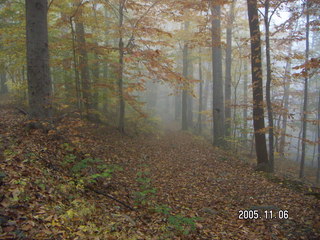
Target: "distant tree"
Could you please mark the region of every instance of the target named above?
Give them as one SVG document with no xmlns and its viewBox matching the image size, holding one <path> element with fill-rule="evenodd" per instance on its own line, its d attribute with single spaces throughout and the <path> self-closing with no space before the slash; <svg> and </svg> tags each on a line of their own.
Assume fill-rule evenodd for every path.
<svg viewBox="0 0 320 240">
<path fill-rule="evenodd" d="M 89 117 L 90 113 L 90 111 L 92 108 L 92 98 L 90 78 L 89 71 L 88 58 L 88 54 L 86 45 L 85 31 L 83 19 L 82 14 L 82 10 L 81 1 L 78 1 L 77 4 L 78 10 L 77 8 L 77 12 L 75 15 L 75 32 L 76 36 L 78 53 L 79 57 L 79 70 L 81 79 L 82 93 L 83 103 L 87 117 Z"/>
<path fill-rule="evenodd" d="M 199 84 L 199 98 L 198 115 L 198 124 L 197 122 L 198 128 L 198 134 L 202 135 L 202 119 L 203 101 L 203 84 L 202 67 L 201 50 L 201 46 L 199 49 L 199 79 L 200 83 Z"/>
<path fill-rule="evenodd" d="M 226 36 L 227 40 L 226 53 L 226 57 L 225 78 L 225 105 L 226 103 L 225 110 L 225 118 L 226 122 L 225 131 L 226 136 L 230 136 L 231 134 L 231 109 L 230 105 L 231 103 L 231 86 L 232 78 L 231 74 L 232 64 L 232 31 L 233 27 L 234 15 L 235 0 L 232 0 L 232 2 L 230 8 L 229 16 L 227 18 L 227 23 Z"/>
<path fill-rule="evenodd" d="M 7 79 L 6 81 L 6 73 L 3 68 L 2 70 L 1 68 L 0 73 L 0 94 L 5 94 L 9 91 L 8 90 L 6 83 Z"/>
<path fill-rule="evenodd" d="M 307 125 L 308 97 L 308 87 L 309 77 L 308 66 L 307 66 L 309 59 L 309 21 L 310 17 L 309 12 L 309 2 L 310 1 L 306 0 L 306 40 L 305 61 L 305 65 L 304 92 L 303 106 L 302 129 L 302 138 L 301 151 L 301 155 L 300 170 L 299 177 L 302 178 L 304 177 L 304 173 L 305 155 L 306 143 Z"/>
<path fill-rule="evenodd" d="M 48 40 L 47 13 L 48 9 L 46 0 L 25 0 L 26 8 L 26 30 L 27 42 L 26 41 L 27 48 L 27 68 L 28 90 L 30 112 L 30 116 L 33 118 L 44 119 L 50 117 L 52 112 L 51 99 L 52 90 L 50 74 L 49 61 Z"/>
<path fill-rule="evenodd" d="M 262 74 L 261 41 L 261 35 L 259 27 L 259 19 L 257 5 L 257 0 L 247 0 L 249 22 L 251 42 L 251 69 L 252 75 L 253 97 L 253 121 L 255 134 L 255 144 L 257 159 L 257 170 L 266 171 L 270 171 L 266 142 L 265 131 L 264 115 L 263 102 L 263 87 Z"/>
<path fill-rule="evenodd" d="M 118 128 L 121 133 L 124 133 L 125 121 L 125 102 L 124 98 L 123 81 L 124 60 L 124 49 L 123 34 L 123 30 L 124 14 L 125 2 L 124 0 L 120 0 L 119 3 L 119 40 L 118 45 L 119 49 L 118 70 L 118 74 L 117 78 L 118 78 L 119 109 Z"/>
<path fill-rule="evenodd" d="M 268 118 L 268 130 L 269 136 L 268 134 L 269 144 L 269 161 L 272 172 L 274 168 L 274 129 L 273 110 L 271 97 L 272 75 L 271 59 L 270 38 L 270 25 L 272 18 L 276 12 L 276 11 L 284 1 L 282 0 L 275 1 L 265 0 L 264 3 L 264 13 L 262 13 L 264 20 L 265 31 L 266 59 L 266 70 L 267 74 L 266 85 L 266 98 Z M 273 8 L 272 13 L 269 12 L 271 7 Z"/>
<path fill-rule="evenodd" d="M 187 130 L 188 128 L 188 92 L 187 85 L 188 84 L 184 83 L 182 94 L 182 130 Z M 183 76 L 186 80 L 189 74 L 188 63 L 188 57 L 189 53 L 188 44 L 189 43 L 185 42 L 183 48 Z M 185 30 L 188 30 L 189 26 L 189 22 L 185 22 L 185 27 L 184 25 Z"/>
<path fill-rule="evenodd" d="M 265 0 L 265 10 L 264 15 L 265 31 L 266 53 L 267 78 L 266 85 L 266 98 L 268 117 L 269 129 L 268 127 L 269 137 L 269 160 L 271 169 L 273 172 L 274 164 L 274 129 L 273 114 L 271 98 L 271 89 L 272 77 L 271 73 L 272 69 L 271 70 L 270 38 L 270 23 L 272 16 L 269 17 L 269 12 L 270 4 L 269 0 Z"/>
<path fill-rule="evenodd" d="M 242 137 L 244 141 L 245 144 L 247 144 L 247 133 L 246 133 L 248 126 L 248 120 L 247 122 L 248 116 L 248 106 L 247 108 L 248 100 L 248 78 L 249 80 L 248 71 L 248 60 L 246 59 L 244 59 L 244 73 L 243 90 L 243 102 L 244 106 L 243 111 L 243 132 Z"/>
<path fill-rule="evenodd" d="M 289 105 L 289 95 L 291 76 L 291 65 L 292 59 L 291 61 L 292 49 L 292 41 L 291 39 L 293 35 L 293 31 L 291 31 L 289 35 L 290 41 L 287 52 L 288 54 L 286 62 L 285 72 L 284 81 L 284 90 L 283 103 L 283 107 L 284 109 L 288 109 Z M 283 113 L 283 119 L 281 129 L 281 133 L 279 151 L 282 157 L 284 157 L 284 152 L 286 140 L 286 136 L 287 126 L 288 116 L 287 111 L 284 115 Z"/>
<path fill-rule="evenodd" d="M 225 121 L 224 100 L 223 88 L 222 67 L 222 60 L 221 37 L 221 7 L 219 1 L 212 0 L 211 2 L 212 26 L 211 32 L 212 40 L 212 60 L 213 82 L 213 128 L 213 144 L 217 146 L 222 146 L 224 143 Z"/>
<path fill-rule="evenodd" d="M 317 117 L 318 122 L 317 127 L 317 136 L 318 140 L 317 149 L 318 154 L 317 159 L 318 165 L 317 170 L 317 174 L 316 179 L 318 184 L 320 180 L 320 90 L 318 90 L 318 100 Z"/>
</svg>

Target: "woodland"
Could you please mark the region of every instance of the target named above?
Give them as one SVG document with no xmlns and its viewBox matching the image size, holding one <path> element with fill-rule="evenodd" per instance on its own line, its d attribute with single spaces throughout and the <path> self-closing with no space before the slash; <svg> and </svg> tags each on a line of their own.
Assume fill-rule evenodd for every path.
<svg viewBox="0 0 320 240">
<path fill-rule="evenodd" d="M 320 58 L 320 0 L 39 0 L 0 0 L 0 239 L 91 239 L 95 240 L 180 239 L 260 239 L 265 240 L 320 239 L 320 84 L 319 80 Z"/>
</svg>

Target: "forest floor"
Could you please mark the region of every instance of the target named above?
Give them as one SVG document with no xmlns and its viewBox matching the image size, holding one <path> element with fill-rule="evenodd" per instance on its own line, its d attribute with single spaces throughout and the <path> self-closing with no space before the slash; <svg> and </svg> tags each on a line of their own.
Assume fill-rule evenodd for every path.
<svg viewBox="0 0 320 240">
<path fill-rule="evenodd" d="M 129 136 L 121 136 L 116 129 L 83 121 L 75 117 L 65 117 L 55 124 L 55 128 L 48 131 L 30 128 L 27 117 L 12 108 L 2 106 L 0 113 L 0 239 L 166 239 L 320 239 L 320 201 L 313 196 L 304 194 L 316 190 L 307 185 L 254 171 L 250 165 L 232 156 L 232 153 L 215 148 L 205 140 L 185 132 L 175 132 L 169 131 L 151 135 Z M 260 218 L 250 220 L 239 219 L 241 210 L 258 210 Z M 273 213 L 273 219 L 266 219 L 265 210 Z"/>
</svg>

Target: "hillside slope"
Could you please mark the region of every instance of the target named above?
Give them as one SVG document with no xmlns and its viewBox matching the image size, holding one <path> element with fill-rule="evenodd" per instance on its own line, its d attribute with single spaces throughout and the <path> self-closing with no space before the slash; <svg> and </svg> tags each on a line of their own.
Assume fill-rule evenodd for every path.
<svg viewBox="0 0 320 240">
<path fill-rule="evenodd" d="M 315 198 L 286 188 L 282 182 L 271 182 L 264 174 L 253 171 L 248 165 L 232 157 L 227 153 L 213 147 L 205 141 L 188 133 L 171 132 L 150 136 L 121 136 L 115 129 L 82 121 L 74 117 L 67 117 L 56 123 L 55 128 L 49 131 L 28 128 L 27 117 L 11 108 L 1 108 L 0 113 L 0 226 L 0 239 L 320 239 L 320 202 Z M 251 210 L 259 211 L 259 218 L 252 220 L 239 219 L 239 210 Z M 272 212 L 277 218 L 267 219 L 264 211 Z M 287 215 L 289 219 L 278 219 Z"/>
</svg>

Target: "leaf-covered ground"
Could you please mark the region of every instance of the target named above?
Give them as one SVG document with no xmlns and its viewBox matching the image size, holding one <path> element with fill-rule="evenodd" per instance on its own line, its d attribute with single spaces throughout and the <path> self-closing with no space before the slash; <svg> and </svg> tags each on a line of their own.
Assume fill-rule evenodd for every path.
<svg viewBox="0 0 320 240">
<path fill-rule="evenodd" d="M 66 117 L 57 122 L 54 128 L 48 131 L 30 128 L 26 117 L 12 108 L 1 108 L 0 116 L 0 239 L 271 239 L 320 239 L 320 202 L 313 196 L 303 194 L 311 189 L 307 186 L 301 186 L 297 192 L 287 181 L 253 171 L 251 167 L 243 162 L 232 157 L 232 153 L 223 151 L 213 147 L 207 141 L 187 133 L 169 131 L 164 133 L 150 136 L 121 136 L 114 128 L 87 123 L 75 117 Z M 253 220 L 239 220 L 239 210 L 258 210 L 261 218 Z M 289 219 L 265 219 L 264 210 L 273 211 L 274 216 L 281 211 L 287 211 Z"/>
</svg>

